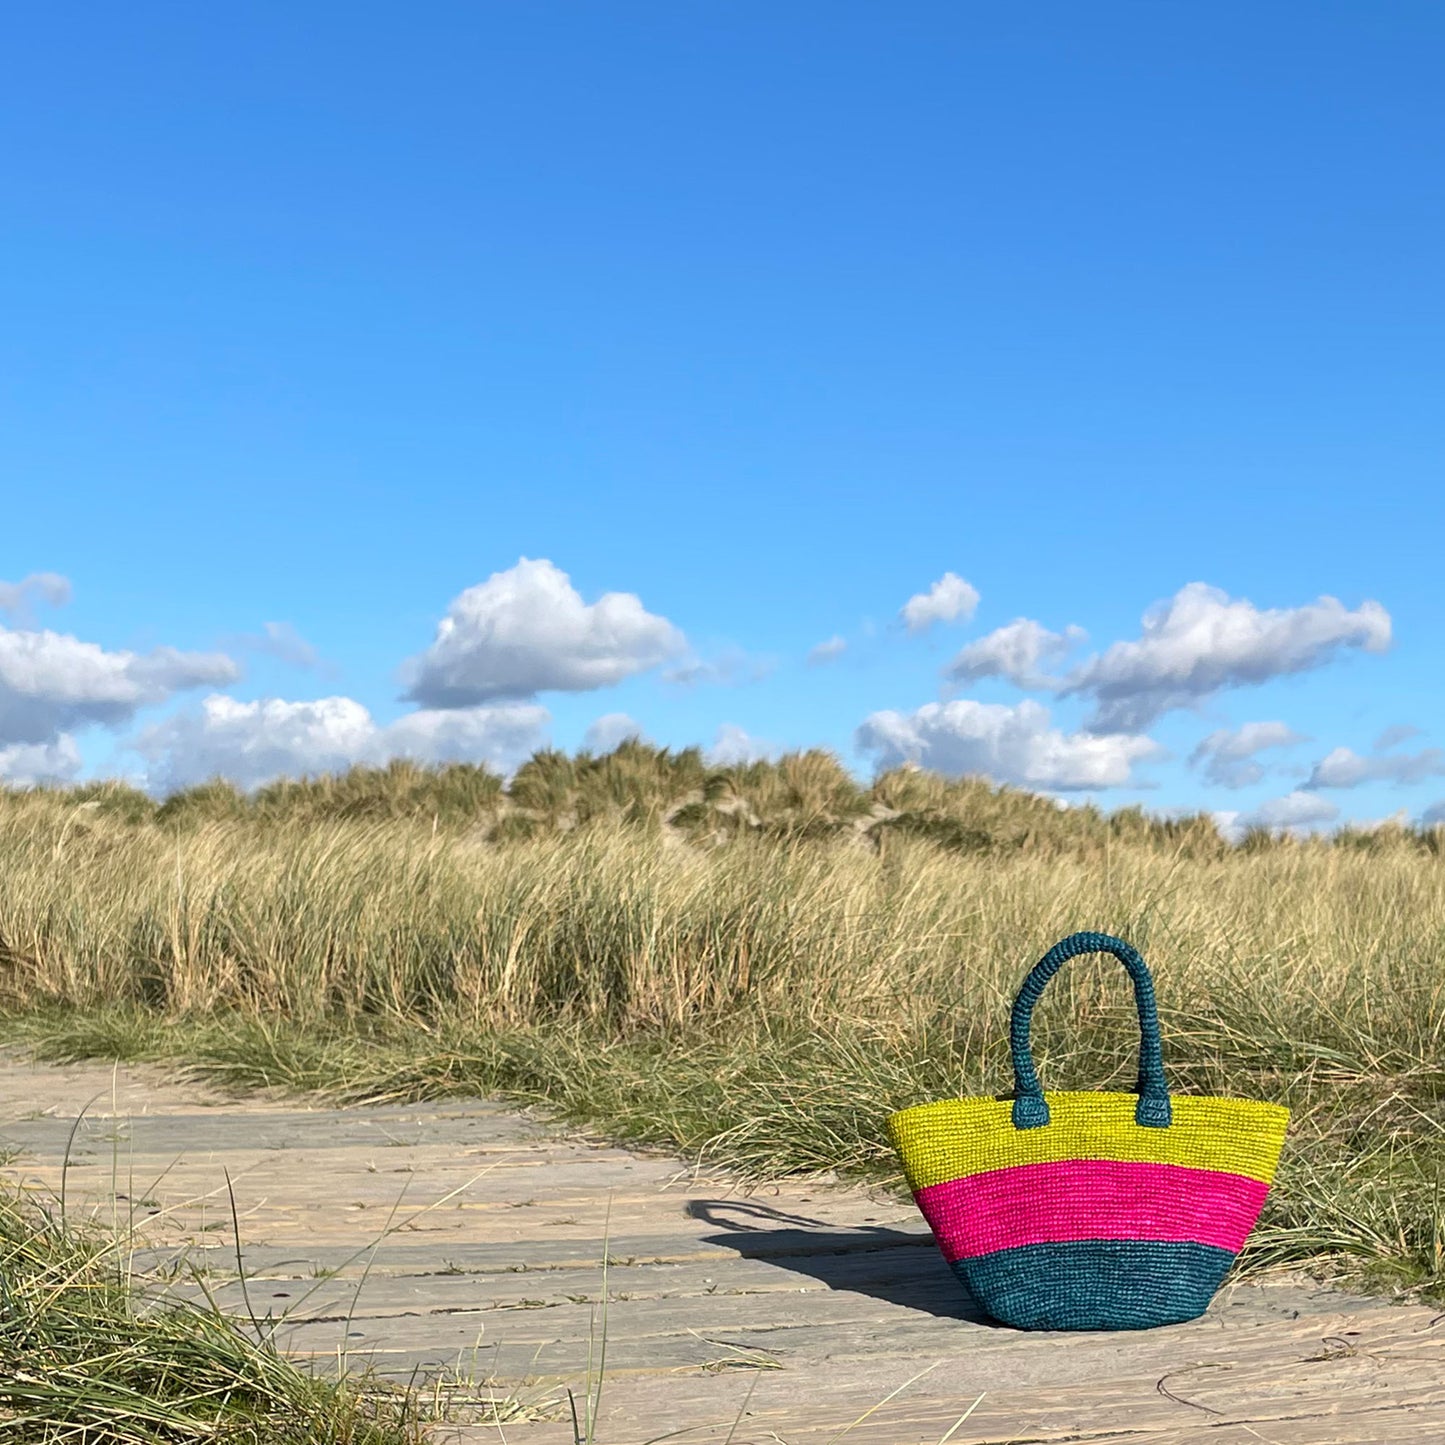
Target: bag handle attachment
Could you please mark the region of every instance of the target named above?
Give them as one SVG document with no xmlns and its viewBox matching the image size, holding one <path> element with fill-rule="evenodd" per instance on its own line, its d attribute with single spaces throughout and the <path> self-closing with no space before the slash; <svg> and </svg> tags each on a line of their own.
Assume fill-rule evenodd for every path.
<svg viewBox="0 0 1445 1445">
<path fill-rule="evenodd" d="M 1030 1046 L 1030 1026 L 1033 1009 L 1048 982 L 1067 960 L 1083 954 L 1109 952 L 1123 964 L 1133 981 L 1141 1038 L 1135 1120 L 1141 1127 L 1169 1127 L 1173 1113 L 1163 1071 L 1161 1038 L 1152 978 L 1142 956 L 1127 943 L 1113 936 L 1095 932 L 1077 932 L 1054 945 L 1028 974 L 1013 1003 L 1010 1024 L 1010 1042 L 1015 1084 L 1012 1117 L 1014 1127 L 1021 1130 L 1048 1125 L 1051 1114 L 1033 1063 Z"/>
</svg>

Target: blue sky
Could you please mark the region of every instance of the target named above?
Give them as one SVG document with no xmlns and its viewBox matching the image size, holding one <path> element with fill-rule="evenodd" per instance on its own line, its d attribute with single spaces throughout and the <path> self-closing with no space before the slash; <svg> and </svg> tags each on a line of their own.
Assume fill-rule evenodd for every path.
<svg viewBox="0 0 1445 1445">
<path fill-rule="evenodd" d="M 116 773 L 161 791 L 218 770 L 245 782 L 398 753 L 511 763 L 542 741 L 575 749 L 598 719 L 624 715 L 656 742 L 720 752 L 831 746 L 862 775 L 904 754 L 1076 799 L 1327 826 L 1445 804 L 1439 570 L 1445 442 L 1445 104 L 1438 81 L 1445 15 L 1435 4 L 612 4 L 252 5 L 241 9 L 147 4 L 9 15 L 0 103 L 0 627 L 0 769 L 14 782 Z"/>
</svg>

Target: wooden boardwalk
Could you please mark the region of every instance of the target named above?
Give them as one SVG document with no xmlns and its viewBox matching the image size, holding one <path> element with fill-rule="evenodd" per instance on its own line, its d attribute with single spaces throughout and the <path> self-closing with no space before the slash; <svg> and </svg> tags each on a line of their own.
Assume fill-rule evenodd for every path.
<svg viewBox="0 0 1445 1445">
<path fill-rule="evenodd" d="M 278 1344 L 322 1370 L 368 1362 L 396 1380 L 440 1370 L 473 1374 L 515 1407 L 500 1423 L 437 1427 L 438 1444 L 570 1445 L 565 1386 L 581 1401 L 602 1348 L 604 1288 L 606 1353 L 596 1445 L 638 1445 L 664 1437 L 703 1445 L 824 1445 L 876 1405 L 845 1437 L 848 1445 L 935 1445 L 971 1406 L 951 1445 L 1110 1441 L 1130 1445 L 1378 1445 L 1445 1441 L 1445 1313 L 1345 1295 L 1298 1278 L 1227 1287 L 1199 1322 L 1139 1333 L 1027 1335 L 981 1320 L 947 1270 L 911 1205 L 823 1183 L 742 1188 L 724 1173 L 596 1144 L 485 1100 L 336 1110 L 274 1095 L 235 1099 L 151 1067 L 35 1065 L 14 1049 L 0 1056 L 0 1147 L 22 1151 L 1 1173 L 44 1194 L 58 1194 L 67 1135 L 84 1105 L 66 1184 L 70 1207 L 138 1227 L 137 1266 L 162 1266 L 184 1248 L 205 1269 L 217 1303 L 245 1320 L 224 1170 L 233 1183 L 251 1313 L 275 1324 Z M 193 1281 L 172 1292 L 197 1299 Z"/>
</svg>

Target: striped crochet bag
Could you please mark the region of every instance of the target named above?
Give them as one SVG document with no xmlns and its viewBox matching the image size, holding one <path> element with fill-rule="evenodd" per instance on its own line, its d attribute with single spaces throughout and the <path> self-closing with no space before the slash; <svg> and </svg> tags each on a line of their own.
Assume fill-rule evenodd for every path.
<svg viewBox="0 0 1445 1445">
<path fill-rule="evenodd" d="M 1145 962 L 1130 945 L 1105 933 L 1081 932 L 1059 941 L 1031 970 L 1013 1003 L 1010 1037 L 1015 1086 L 1013 1097 L 945 1100 L 904 1109 L 889 1117 L 888 1128 L 916 1201 L 949 1264 L 981 1307 L 998 1320 L 1025 1329 L 1134 1329 L 1190 1320 L 1203 1313 L 1252 1228 L 1274 1175 L 1290 1112 L 1281 1106 L 1237 1098 L 1173 1096 L 1167 1091 L 1152 980 Z M 1142 1034 L 1137 1093 L 1042 1092 L 1028 1042 L 1032 1011 L 1046 984 L 1068 958 L 1096 952 L 1112 953 L 1132 976 Z"/>
</svg>

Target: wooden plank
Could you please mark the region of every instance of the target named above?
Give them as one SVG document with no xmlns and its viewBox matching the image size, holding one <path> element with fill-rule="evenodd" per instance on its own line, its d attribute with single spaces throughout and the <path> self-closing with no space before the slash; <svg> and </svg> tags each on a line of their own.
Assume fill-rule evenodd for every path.
<svg viewBox="0 0 1445 1445">
<path fill-rule="evenodd" d="M 1213 1445 L 1236 1440 L 1269 1445 L 1384 1445 L 1394 1441 L 1437 1442 L 1445 1436 L 1445 1383 L 1385 1365 L 1355 1379 L 1331 1367 L 1288 1399 L 1256 1401 L 1215 1414 L 1160 1392 L 1159 1380 L 1148 1375 L 1050 1386 L 1045 1394 L 1006 1383 L 997 1389 L 946 1393 L 923 1382 L 889 1400 L 891 1391 L 911 1378 L 878 1379 L 870 1391 L 852 1387 L 800 1402 L 796 1383 L 781 1374 L 695 1378 L 688 1387 L 705 1391 L 680 1406 L 676 1382 L 623 1379 L 603 1388 L 599 1418 L 607 1445 L 634 1445 L 680 1429 L 688 1440 L 721 1441 L 734 1429 L 733 1445 L 785 1441 L 790 1445 L 823 1445 L 870 1410 L 870 1418 L 847 1432 L 848 1445 L 934 1445 L 973 1407 L 968 1419 L 952 1436 L 953 1445 L 1017 1445 L 1021 1442 L 1123 1441 L 1127 1445 Z M 569 1428 L 556 1419 L 506 1425 L 507 1442 L 570 1442 Z M 491 1426 L 458 1433 L 438 1431 L 436 1436 L 469 1443 L 498 1436 Z M 1244 1393 L 1260 1382 L 1240 1379 L 1235 1384 Z"/>
<path fill-rule="evenodd" d="M 942 1376 L 959 1389 L 978 1391 L 1021 1373 L 1039 1388 L 1142 1368 L 1158 1378 L 1185 1364 L 1243 1366 L 1261 1359 L 1273 1365 L 1329 1351 L 1321 1342 L 1344 1330 L 1363 1332 L 1364 1316 L 1346 1315 L 1230 1329 L 1211 1319 L 1121 1340 L 1113 1333 L 1045 1337 L 887 1309 L 857 1296 L 827 1294 L 766 1298 L 764 1311 L 755 1297 L 712 1301 L 704 1312 L 691 1300 L 654 1300 L 640 1306 L 610 1304 L 605 1323 L 609 1371 L 616 1374 L 681 1370 L 727 1354 L 755 1353 L 811 1379 L 828 1370 L 852 1379 L 859 1361 L 942 1361 Z M 539 1375 L 561 1376 L 584 1369 L 592 1341 L 602 1338 L 602 1316 L 590 1306 L 563 1305 L 530 1309 L 344 1319 L 344 1312 L 324 1321 L 283 1325 L 276 1335 L 290 1352 L 331 1354 L 339 1345 L 412 1359 L 431 1348 L 449 1357 L 481 1337 L 502 1356 L 492 1370 L 499 1381 Z"/>
<path fill-rule="evenodd" d="M 875 1295 L 900 1294 L 910 1307 L 960 1319 L 969 1315 L 969 1300 L 928 1239 L 924 1248 L 877 1250 L 839 1256 L 830 1262 L 828 1283 L 815 1277 L 810 1259 L 754 1260 L 722 1256 L 720 1260 L 610 1265 L 607 1282 L 610 1298 L 635 1303 L 666 1297 L 692 1297 L 705 1310 L 707 1298 L 859 1290 Z M 572 1268 L 489 1271 L 473 1273 L 373 1273 L 362 1285 L 356 1270 L 347 1278 L 329 1278 L 325 1282 L 353 1293 L 360 1289 L 366 1314 L 424 1307 L 508 1308 L 537 1298 L 549 1305 L 603 1298 L 601 1262 Z M 299 1288 L 317 1282 L 298 1269 L 272 1269 L 248 1274 L 251 1291 L 283 1288 L 295 1299 Z M 225 1302 L 237 1299 L 241 1284 L 230 1276 L 207 1281 L 213 1293 Z M 189 1283 L 170 1292 L 184 1297 L 199 1296 L 200 1285 Z"/>
</svg>

